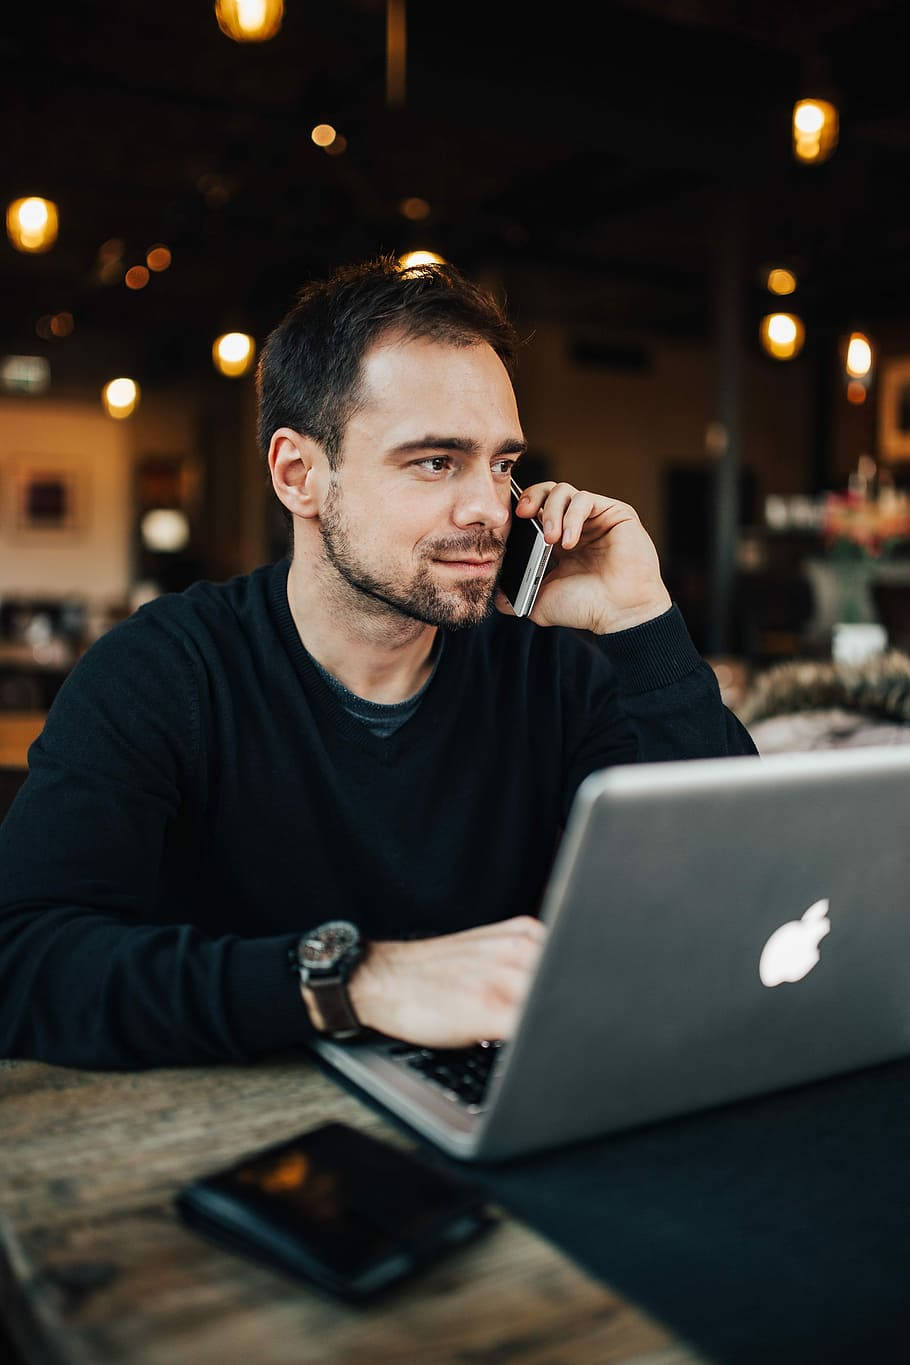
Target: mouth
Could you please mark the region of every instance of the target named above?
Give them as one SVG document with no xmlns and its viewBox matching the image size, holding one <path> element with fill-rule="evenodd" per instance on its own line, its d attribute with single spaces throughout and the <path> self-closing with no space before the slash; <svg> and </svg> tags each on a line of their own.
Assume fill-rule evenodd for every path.
<svg viewBox="0 0 910 1365">
<path fill-rule="evenodd" d="M 497 565 L 498 561 L 494 559 L 486 559 L 482 560 L 476 559 L 438 559 L 437 562 L 459 570 L 468 574 L 481 574 L 491 572 Z"/>
</svg>

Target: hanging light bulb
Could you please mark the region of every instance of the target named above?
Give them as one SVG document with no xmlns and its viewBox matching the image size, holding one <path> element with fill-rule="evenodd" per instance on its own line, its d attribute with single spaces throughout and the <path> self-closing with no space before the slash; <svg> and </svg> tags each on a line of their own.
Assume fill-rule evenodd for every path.
<svg viewBox="0 0 910 1365">
<path fill-rule="evenodd" d="M 133 413 L 138 405 L 140 398 L 139 386 L 131 378 L 121 377 L 111 381 L 105 385 L 102 391 L 102 402 L 109 416 L 118 419 L 125 419 Z"/>
<path fill-rule="evenodd" d="M 766 286 L 769 291 L 777 295 L 788 295 L 794 292 L 797 286 L 797 279 L 793 272 L 785 268 L 776 267 L 769 270 L 766 279 Z"/>
<path fill-rule="evenodd" d="M 794 154 L 797 159 L 807 163 L 819 163 L 828 160 L 837 146 L 839 126 L 838 110 L 831 102 L 823 99 L 801 99 L 794 105 L 792 125 Z"/>
<path fill-rule="evenodd" d="M 864 334 L 854 331 L 850 336 L 847 347 L 845 364 L 845 368 L 848 376 L 853 379 L 866 379 L 870 374 L 873 362 L 873 356 L 871 344 Z"/>
<path fill-rule="evenodd" d="M 212 353 L 214 365 L 223 375 L 230 377 L 239 377 L 248 372 L 252 365 L 255 354 L 255 344 L 252 336 L 238 332 L 231 332 L 219 336 L 213 344 Z"/>
<path fill-rule="evenodd" d="M 215 15 L 221 31 L 237 42 L 261 42 L 273 38 L 281 27 L 284 9 L 284 0 L 215 0 Z"/>
<path fill-rule="evenodd" d="M 8 205 L 6 217 L 7 232 L 11 243 L 17 250 L 27 253 L 41 253 L 49 250 L 57 240 L 59 222 L 57 205 L 51 201 L 38 197 L 19 198 Z"/>
<path fill-rule="evenodd" d="M 415 250 L 403 254 L 399 258 L 399 269 L 404 271 L 418 267 L 433 264 L 446 264 L 444 258 L 434 252 L 425 250 Z"/>
<path fill-rule="evenodd" d="M 785 360 L 794 358 L 801 351 L 805 337 L 805 330 L 801 319 L 795 315 L 787 313 L 775 313 L 764 316 L 760 326 L 760 337 L 762 345 L 768 354 L 777 359 Z"/>
</svg>

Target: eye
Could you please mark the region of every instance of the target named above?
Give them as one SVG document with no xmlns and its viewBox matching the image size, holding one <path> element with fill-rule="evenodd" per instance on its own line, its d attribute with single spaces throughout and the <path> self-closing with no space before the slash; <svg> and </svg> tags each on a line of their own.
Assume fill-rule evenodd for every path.
<svg viewBox="0 0 910 1365">
<path fill-rule="evenodd" d="M 428 457 L 423 460 L 416 462 L 417 466 L 423 468 L 429 466 L 448 466 L 451 462 L 450 457 L 446 456 L 435 456 Z M 438 473 L 442 472 L 442 468 L 433 468 L 428 472 Z"/>
</svg>

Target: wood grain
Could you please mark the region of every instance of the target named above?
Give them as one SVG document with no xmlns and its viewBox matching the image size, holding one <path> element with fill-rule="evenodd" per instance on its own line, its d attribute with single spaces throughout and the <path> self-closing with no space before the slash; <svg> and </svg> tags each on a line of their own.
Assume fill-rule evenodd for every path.
<svg viewBox="0 0 910 1365">
<path fill-rule="evenodd" d="M 411 1145 L 362 1103 L 327 1080 L 308 1060 L 283 1060 L 252 1067 L 195 1068 L 130 1074 L 80 1072 L 30 1063 L 0 1063 L 0 1246 L 3 1252 L 0 1283 L 10 1321 L 30 1360 L 85 1365 L 127 1362 L 131 1365 L 266 1365 L 295 1362 L 384 1365 L 393 1362 L 548 1365 L 606 1365 L 622 1361 L 651 1365 L 680 1365 L 700 1358 L 631 1304 L 589 1278 L 540 1237 L 504 1214 L 493 1231 L 368 1307 L 347 1307 L 315 1289 L 208 1244 L 178 1223 L 172 1199 L 183 1182 L 331 1118 L 351 1124 L 402 1146 Z"/>
</svg>

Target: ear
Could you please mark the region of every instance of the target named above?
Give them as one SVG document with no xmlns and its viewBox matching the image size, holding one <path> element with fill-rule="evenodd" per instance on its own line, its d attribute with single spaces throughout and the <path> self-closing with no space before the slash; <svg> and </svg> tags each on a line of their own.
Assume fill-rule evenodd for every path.
<svg viewBox="0 0 910 1365">
<path fill-rule="evenodd" d="M 318 516 L 331 474 L 323 447 L 313 439 L 289 428 L 279 428 L 272 435 L 268 455 L 268 462 L 274 490 L 280 501 L 294 516 L 309 518 Z"/>
</svg>

